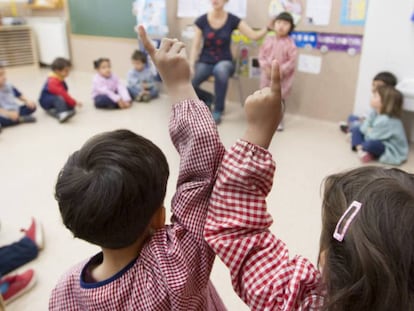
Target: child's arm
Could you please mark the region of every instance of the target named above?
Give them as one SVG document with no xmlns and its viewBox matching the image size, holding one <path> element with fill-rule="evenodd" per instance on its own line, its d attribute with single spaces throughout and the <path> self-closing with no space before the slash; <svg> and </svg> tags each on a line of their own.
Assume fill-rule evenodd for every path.
<svg viewBox="0 0 414 311">
<path fill-rule="evenodd" d="M 117 91 L 122 101 L 127 102 L 131 102 L 131 98 L 127 89 L 125 85 L 123 85 L 119 79 L 120 78 L 115 77 L 117 81 Z"/>
<path fill-rule="evenodd" d="M 65 101 L 70 107 L 74 107 L 77 105 L 77 101 L 69 95 L 69 94 L 65 88 L 62 84 L 62 81 L 59 80 L 55 78 L 49 78 L 47 87 L 49 92 L 55 95 L 62 96 Z"/>
<path fill-rule="evenodd" d="M 28 99 L 20 92 L 17 88 L 13 87 L 13 92 L 15 97 L 16 97 L 27 106 L 32 109 L 34 109 L 36 108 L 36 104 L 35 102 Z"/>
<path fill-rule="evenodd" d="M 271 62 L 269 59 L 269 54 L 270 56 L 272 42 L 271 37 L 267 37 L 264 42 L 259 51 L 259 53 L 258 58 L 260 67 L 262 70 L 266 70 L 266 68 L 270 68 L 271 66 Z"/>
<path fill-rule="evenodd" d="M 205 238 L 216 253 L 230 269 L 233 286 L 238 295 L 254 310 L 303 310 L 312 310 L 321 305 L 322 300 L 318 290 L 321 280 L 319 272 L 308 260 L 298 256 L 290 259 L 285 244 L 268 230 L 273 220 L 267 212 L 266 198 L 271 189 L 274 175 L 275 165 L 271 155 L 266 149 L 270 143 L 281 116 L 281 103 L 279 69 L 275 61 L 272 67 L 271 88 L 259 91 L 246 99 L 245 109 L 247 117 L 248 128 L 242 140 L 238 141 L 226 154 L 222 163 L 212 195 L 205 230 Z"/>
<path fill-rule="evenodd" d="M 12 121 L 17 121 L 19 118 L 19 112 L 17 111 L 12 110 L 8 110 L 1 108 L 0 109 L 0 115 L 9 119 L 14 120 Z"/>
<path fill-rule="evenodd" d="M 171 138 L 181 158 L 176 192 L 172 202 L 173 221 L 178 223 L 193 234 L 197 241 L 204 244 L 203 231 L 210 195 L 215 179 L 217 170 L 224 153 L 224 148 L 220 140 L 216 127 L 209 110 L 205 104 L 198 99 L 190 81 L 190 68 L 184 44 L 175 40 L 163 39 L 159 51 L 155 49 L 147 38 L 144 29 L 140 26 L 139 33 L 145 47 L 155 64 L 169 93 L 170 99 L 174 104 L 169 126 Z"/>
<path fill-rule="evenodd" d="M 93 82 L 93 86 L 97 93 L 108 96 L 113 102 L 118 103 L 121 99 L 121 98 L 120 94 L 117 94 L 108 88 L 104 79 L 98 75 L 95 75 Z M 119 81 L 117 79 L 117 81 L 119 85 Z"/>
<path fill-rule="evenodd" d="M 294 43 L 293 44 L 289 46 L 287 53 L 288 57 L 287 58 L 280 67 L 281 77 L 283 79 L 294 73 L 296 65 L 297 55 L 298 54 L 297 49 Z"/>
</svg>

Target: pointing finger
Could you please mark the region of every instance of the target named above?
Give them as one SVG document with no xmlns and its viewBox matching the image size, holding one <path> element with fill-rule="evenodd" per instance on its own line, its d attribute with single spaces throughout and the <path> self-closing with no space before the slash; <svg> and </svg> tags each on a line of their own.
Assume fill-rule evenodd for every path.
<svg viewBox="0 0 414 311">
<path fill-rule="evenodd" d="M 141 40 L 146 51 L 147 51 L 152 59 L 156 51 L 156 49 L 149 38 L 148 37 L 144 27 L 141 24 L 138 28 L 138 32 Z"/>
<path fill-rule="evenodd" d="M 280 80 L 280 68 L 279 64 L 275 59 L 272 63 L 271 75 L 271 79 L 270 88 L 272 93 L 276 93 L 279 94 L 281 89 Z"/>
</svg>

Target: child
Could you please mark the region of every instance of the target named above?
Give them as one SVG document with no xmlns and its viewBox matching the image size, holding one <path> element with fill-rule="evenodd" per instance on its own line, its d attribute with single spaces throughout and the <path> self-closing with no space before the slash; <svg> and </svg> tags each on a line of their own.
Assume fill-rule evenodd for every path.
<svg viewBox="0 0 414 311">
<path fill-rule="evenodd" d="M 75 115 L 75 106 L 81 106 L 81 103 L 77 101 L 68 94 L 68 86 L 64 80 L 69 75 L 71 67 L 71 62 L 64 58 L 59 57 L 54 60 L 51 66 L 52 71 L 49 76 L 42 90 L 40 97 L 39 102 L 43 109 L 51 115 L 59 120 L 60 124 L 64 122 Z"/>
<path fill-rule="evenodd" d="M 22 273 L 11 275 L 6 275 L 36 258 L 40 250 L 42 250 L 44 246 L 42 228 L 41 224 L 33 218 L 28 229 L 24 229 L 21 231 L 25 232 L 25 236 L 18 241 L 0 248 L 0 296 L 6 305 L 10 303 L 32 288 L 36 280 L 34 271 L 30 269 Z"/>
<path fill-rule="evenodd" d="M 131 96 L 133 98 L 137 101 L 142 102 L 142 101 L 147 102 L 154 98 L 158 97 L 158 89 L 155 83 L 154 76 L 150 69 L 147 66 L 147 56 L 143 51 L 135 50 L 132 56 L 132 63 L 134 68 L 129 71 L 128 76 L 128 89 Z"/>
<path fill-rule="evenodd" d="M 400 119 L 403 103 L 403 95 L 393 87 L 389 86 L 379 86 L 373 93 L 371 100 L 371 106 L 374 110 L 359 127 L 353 127 L 351 130 L 351 141 L 352 149 L 358 151 L 358 155 L 364 163 L 377 159 L 381 162 L 387 164 L 399 165 L 407 160 L 409 148 L 403 125 Z"/>
<path fill-rule="evenodd" d="M 297 55 L 297 48 L 293 39 L 288 35 L 293 31 L 295 26 L 292 15 L 287 12 L 281 12 L 275 19 L 273 24 L 276 35 L 267 37 L 260 49 L 259 54 L 259 63 L 261 70 L 261 80 L 260 87 L 263 88 L 269 86 L 272 61 L 276 59 L 279 63 L 280 67 L 283 107 L 287 97 L 291 91 L 295 70 Z M 283 124 L 281 122 L 277 130 L 283 131 Z"/>
<path fill-rule="evenodd" d="M 386 85 L 388 86 L 395 87 L 397 84 L 397 79 L 393 73 L 384 71 L 379 73 L 373 78 L 372 85 L 372 92 L 374 92 L 378 87 Z M 340 130 L 344 133 L 349 133 L 351 128 L 355 127 L 359 127 L 364 120 L 366 118 L 351 114 L 348 118 L 347 122 L 340 122 Z"/>
<path fill-rule="evenodd" d="M 252 310 L 308 310 L 365 311 L 414 310 L 414 294 L 413 289 L 414 243 L 414 176 L 397 169 L 387 169 L 380 167 L 363 167 L 348 172 L 331 175 L 326 179 L 322 208 L 322 229 L 320 241 L 320 271 L 306 258 L 299 256 L 290 258 L 285 244 L 268 230 L 273 220 L 267 212 L 266 198 L 272 187 L 275 165 L 271 155 L 267 150 L 277 123 L 274 113 L 281 117 L 278 69 L 275 65 L 272 91 L 263 90 L 248 98 L 245 105 L 248 123 L 245 135 L 225 155 L 212 193 L 205 231 L 206 240 L 225 264 L 229 267 L 234 288 L 237 293 Z"/>
<path fill-rule="evenodd" d="M 94 67 L 97 72 L 93 79 L 92 97 L 93 97 L 96 108 L 109 109 L 114 109 L 119 108 L 123 109 L 131 107 L 131 98 L 126 88 L 119 80 L 115 75 L 111 73 L 111 64 L 109 59 L 105 58 L 100 58 L 94 62 Z"/>
<path fill-rule="evenodd" d="M 224 151 L 211 115 L 206 105 L 198 100 L 190 82 L 190 67 L 186 57 L 184 44 L 175 40 L 164 39 L 159 50 L 155 50 L 148 39 L 144 29 L 140 27 L 139 32 L 145 47 L 154 61 L 174 103 L 170 124 L 170 135 L 181 157 L 180 168 L 176 193 L 172 201 L 172 225 L 165 225 L 165 214 L 164 201 L 169 172 L 167 160 L 161 150 L 150 141 L 127 130 L 121 130 L 102 134 L 94 137 L 70 157 L 60 174 L 56 186 L 56 196 L 64 224 L 77 237 L 102 247 L 102 252 L 70 270 L 59 282 L 52 293 L 48 310 L 226 310 L 209 279 L 215 255 L 203 239 L 203 231 L 210 195 Z"/>
<path fill-rule="evenodd" d="M 0 63 L 0 128 L 19 124 L 24 123 L 34 122 L 37 120 L 32 115 L 36 108 L 36 103 L 28 99 L 17 89 L 7 82 L 5 69 Z M 20 105 L 20 103 L 16 100 L 20 100 L 25 105 Z"/>
</svg>

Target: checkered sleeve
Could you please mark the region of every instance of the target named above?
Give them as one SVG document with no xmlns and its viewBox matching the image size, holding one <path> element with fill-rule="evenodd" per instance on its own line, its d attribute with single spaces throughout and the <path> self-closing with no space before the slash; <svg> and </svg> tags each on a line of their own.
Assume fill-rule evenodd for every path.
<svg viewBox="0 0 414 311">
<path fill-rule="evenodd" d="M 269 152 L 261 147 L 240 140 L 227 152 L 222 163 L 212 195 L 205 230 L 205 239 L 230 270 L 233 286 L 238 295 L 250 306 L 251 310 L 320 310 L 323 303 L 322 292 L 320 285 L 321 277 L 318 270 L 306 259 L 299 256 L 290 259 L 287 248 L 283 242 L 272 234 L 268 229 L 272 223 L 272 219 L 266 210 L 266 197 L 271 190 L 275 168 L 275 164 Z"/>
<path fill-rule="evenodd" d="M 218 168 L 224 154 L 224 148 L 220 140 L 217 129 L 210 112 L 206 105 L 202 101 L 188 100 L 174 104 L 169 126 L 172 141 L 180 156 L 180 160 L 179 175 L 177 183 L 177 189 L 172 201 L 172 221 L 178 223 L 194 235 L 197 241 L 204 241 L 203 232 L 210 196 L 215 180 Z"/>
</svg>

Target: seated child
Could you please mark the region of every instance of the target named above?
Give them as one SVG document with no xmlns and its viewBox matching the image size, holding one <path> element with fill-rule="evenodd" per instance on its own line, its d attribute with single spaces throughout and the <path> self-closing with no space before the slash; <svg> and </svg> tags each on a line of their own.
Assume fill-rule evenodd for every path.
<svg viewBox="0 0 414 311">
<path fill-rule="evenodd" d="M 75 106 L 81 106 L 81 103 L 70 96 L 68 92 L 68 87 L 64 79 L 69 75 L 71 67 L 71 62 L 64 58 L 59 57 L 54 60 L 51 66 L 52 71 L 49 75 L 47 80 L 41 92 L 39 102 L 42 108 L 51 115 L 57 118 L 60 123 L 64 122 L 75 115 Z"/>
<path fill-rule="evenodd" d="M 287 12 L 281 12 L 274 20 L 273 25 L 276 35 L 267 37 L 260 49 L 259 54 L 259 62 L 261 70 L 261 80 L 260 87 L 263 88 L 270 85 L 270 78 L 272 63 L 273 60 L 277 60 L 280 66 L 281 75 L 282 99 L 284 105 L 285 101 L 291 90 L 293 82 L 297 57 L 297 48 L 295 42 L 289 35 L 295 28 L 293 17 Z M 281 121 L 278 128 L 279 132 L 283 130 L 283 125 Z"/>
<path fill-rule="evenodd" d="M 245 108 L 248 124 L 243 138 L 227 151 L 221 164 L 211 198 L 205 229 L 205 238 L 230 271 L 233 288 L 251 310 L 300 310 L 381 311 L 414 309 L 413 275 L 414 252 L 411 248 L 414 242 L 414 175 L 397 169 L 387 169 L 380 167 L 364 167 L 329 176 L 325 181 L 322 208 L 322 228 L 320 242 L 319 270 L 310 260 L 299 255 L 290 257 L 286 244 L 268 230 L 273 221 L 267 210 L 266 198 L 271 190 L 274 179 L 275 163 L 268 149 L 281 114 L 278 69 L 275 65 L 273 88 L 263 90 L 247 98 Z M 307 232 L 298 226 L 298 238 Z"/>
<path fill-rule="evenodd" d="M 131 97 L 137 101 L 142 102 L 142 101 L 147 102 L 154 98 L 158 97 L 158 89 L 155 82 L 154 76 L 150 69 L 151 68 L 147 68 L 147 56 L 143 51 L 135 50 L 132 56 L 132 63 L 134 68 L 129 71 L 128 76 L 128 89 Z"/>
<path fill-rule="evenodd" d="M 372 84 L 372 92 L 374 92 L 378 87 L 386 85 L 388 86 L 395 87 L 397 84 L 397 79 L 393 73 L 389 72 L 384 72 L 386 71 L 378 73 L 373 79 Z M 349 133 L 352 128 L 355 127 L 359 127 L 364 120 L 366 118 L 355 115 L 352 114 L 348 117 L 347 122 L 340 122 L 339 127 L 340 125 L 340 130 L 344 133 Z"/>
<path fill-rule="evenodd" d="M 190 82 L 190 68 L 185 52 L 184 44 L 175 40 L 164 39 L 160 50 L 155 50 L 142 27 L 138 30 L 145 47 L 152 58 L 168 90 L 173 105 L 169 128 L 171 138 L 181 157 L 177 188 L 172 201 L 172 225 L 165 225 L 165 213 L 164 202 L 169 172 L 167 160 L 161 150 L 150 141 L 127 130 L 119 130 L 98 135 L 92 138 L 79 150 L 72 154 L 59 175 L 56 187 L 56 196 L 64 224 L 77 237 L 101 247 L 102 251 L 87 261 L 79 264 L 64 275 L 52 292 L 49 305 L 49 310 L 211 310 L 226 310 L 209 279 L 214 259 L 214 254 L 203 238 L 203 231 L 210 195 L 224 150 L 210 112 L 204 103 L 198 100 Z"/>
<path fill-rule="evenodd" d="M 5 69 L 0 63 L 0 128 L 15 125 L 22 123 L 34 122 L 37 120 L 31 115 L 36 109 L 36 103 L 28 99 L 17 89 L 7 82 Z M 24 105 L 19 104 L 20 100 Z"/>
<path fill-rule="evenodd" d="M 403 101 L 403 96 L 396 88 L 389 86 L 379 86 L 373 93 L 371 100 L 372 113 L 366 118 L 360 126 L 351 128 L 351 145 L 353 150 L 358 151 L 359 158 L 365 163 L 377 159 L 381 162 L 386 164 L 399 165 L 406 161 L 408 157 L 409 149 L 408 142 L 402 122 L 400 119 L 402 111 Z"/>
<path fill-rule="evenodd" d="M 109 59 L 105 58 L 100 58 L 94 62 L 94 67 L 97 72 L 93 79 L 92 97 L 93 97 L 96 108 L 109 109 L 113 109 L 120 108 L 122 109 L 131 107 L 131 98 L 126 87 L 121 83 L 117 76 L 113 75 L 111 71 L 111 64 Z"/>
</svg>

